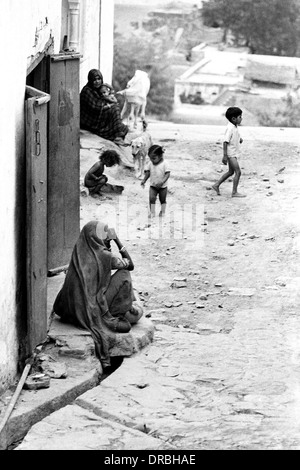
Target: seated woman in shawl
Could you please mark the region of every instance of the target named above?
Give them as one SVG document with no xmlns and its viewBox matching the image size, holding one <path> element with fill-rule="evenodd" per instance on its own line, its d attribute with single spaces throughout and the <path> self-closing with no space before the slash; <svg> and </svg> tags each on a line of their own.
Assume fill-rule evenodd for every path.
<svg viewBox="0 0 300 470">
<path fill-rule="evenodd" d="M 64 322 L 69 323 L 90 331 L 95 343 L 96 352 L 104 367 L 110 366 L 109 349 L 114 345 L 115 335 L 110 332 L 124 333 L 129 332 L 132 324 L 136 323 L 143 315 L 143 311 L 134 294 L 130 273 L 135 268 L 128 252 L 119 239 L 114 229 L 101 222 L 91 221 L 84 226 L 75 245 L 64 283 L 54 302 L 53 310 Z M 111 250 L 111 240 L 114 240 L 122 258 L 114 255 Z M 110 272 L 116 270 L 114 274 Z"/>
<path fill-rule="evenodd" d="M 128 127 L 122 121 L 120 114 L 119 103 L 111 101 L 111 98 L 100 92 L 100 89 L 103 84 L 103 77 L 100 71 L 93 68 L 88 74 L 88 82 L 81 91 L 80 96 L 80 127 L 93 133 L 96 134 L 105 139 L 113 141 L 120 145 L 124 144 L 124 139 L 128 131 Z"/>
</svg>

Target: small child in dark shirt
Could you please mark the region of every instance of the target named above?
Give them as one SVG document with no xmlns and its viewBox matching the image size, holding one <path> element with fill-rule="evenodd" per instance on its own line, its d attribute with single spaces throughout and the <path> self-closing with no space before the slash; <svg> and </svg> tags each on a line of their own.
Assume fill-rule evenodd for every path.
<svg viewBox="0 0 300 470">
<path fill-rule="evenodd" d="M 93 196 L 93 197 L 97 197 L 97 195 L 101 195 L 101 190 L 107 183 L 108 179 L 104 172 L 105 167 L 111 167 L 115 165 L 119 165 L 121 161 L 119 155 L 116 151 L 112 150 L 105 150 L 99 157 L 99 162 L 96 162 L 89 170 L 86 174 L 84 180 L 84 184 L 89 190 L 89 194 Z M 123 186 L 111 185 L 114 191 L 121 193 L 124 188 Z"/>
</svg>

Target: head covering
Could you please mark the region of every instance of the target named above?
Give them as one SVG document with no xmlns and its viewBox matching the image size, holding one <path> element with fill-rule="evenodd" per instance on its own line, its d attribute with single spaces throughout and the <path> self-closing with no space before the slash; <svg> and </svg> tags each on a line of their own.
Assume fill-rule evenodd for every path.
<svg viewBox="0 0 300 470">
<path fill-rule="evenodd" d="M 103 84 L 103 76 L 99 69 L 91 69 L 88 74 L 88 82 L 90 86 L 93 86 L 93 83 L 96 78 L 100 77 L 100 78 Z"/>
<path fill-rule="evenodd" d="M 98 222 L 96 226 L 96 235 L 102 243 L 107 237 L 108 225 L 102 222 Z"/>
</svg>

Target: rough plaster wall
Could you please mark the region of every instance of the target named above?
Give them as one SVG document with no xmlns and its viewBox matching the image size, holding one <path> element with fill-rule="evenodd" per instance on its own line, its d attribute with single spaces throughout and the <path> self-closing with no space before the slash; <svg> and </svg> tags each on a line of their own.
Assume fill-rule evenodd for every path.
<svg viewBox="0 0 300 470">
<path fill-rule="evenodd" d="M 34 45 L 35 33 L 36 28 L 39 28 L 41 22 L 44 23 L 47 16 L 50 30 L 51 29 L 54 42 L 55 53 L 58 53 L 61 47 L 60 40 L 61 42 L 61 22 L 62 0 L 22 0 L 19 4 L 19 10 L 21 9 L 24 15 L 28 15 L 27 22 L 23 21 L 21 32 L 23 39 L 26 44 L 27 56 L 31 55 L 32 47 Z"/>
<path fill-rule="evenodd" d="M 104 81 L 111 82 L 112 78 L 113 52 L 113 35 L 114 13 L 114 0 L 81 0 L 80 19 L 80 29 L 81 33 L 79 51 L 82 55 L 80 71 L 80 90 L 86 83 L 89 70 L 93 68 L 99 68 L 104 76 Z M 100 26 L 100 12 L 101 14 L 101 29 Z"/>
<path fill-rule="evenodd" d="M 23 237 L 17 231 L 16 212 L 16 196 L 20 183 L 16 175 L 20 174 L 16 165 L 24 159 L 24 99 L 26 78 L 27 58 L 31 53 L 34 42 L 36 24 L 46 16 L 57 23 L 57 19 L 60 12 L 61 0 L 1 0 L 0 31 L 1 56 L 2 70 L 0 76 L 0 163 L 2 174 L 0 189 L 0 280 L 0 392 L 9 386 L 14 379 L 17 371 L 19 340 L 17 326 L 19 322 L 17 316 L 26 313 L 21 311 L 17 299 L 26 297 L 18 292 L 20 282 L 19 277 L 20 271 L 17 253 L 21 250 L 15 243 Z M 23 226 L 20 230 L 25 231 Z"/>
<path fill-rule="evenodd" d="M 80 32 L 79 51 L 82 56 L 80 67 L 80 90 L 86 83 L 89 70 L 95 68 L 99 68 L 99 30 L 100 8 L 101 0 L 81 0 L 80 19 Z"/>
</svg>

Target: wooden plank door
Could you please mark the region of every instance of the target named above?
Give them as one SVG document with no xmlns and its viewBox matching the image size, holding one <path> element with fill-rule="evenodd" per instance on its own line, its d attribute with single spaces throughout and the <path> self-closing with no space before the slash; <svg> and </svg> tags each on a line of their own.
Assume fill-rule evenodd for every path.
<svg viewBox="0 0 300 470">
<path fill-rule="evenodd" d="M 27 317 L 28 339 L 28 354 L 31 355 L 37 345 L 45 341 L 47 334 L 47 111 L 50 96 L 32 87 L 26 86 L 25 114 L 26 118 L 26 176 L 27 224 L 26 228 L 27 250 Z"/>
<path fill-rule="evenodd" d="M 69 264 L 73 248 L 79 235 L 80 229 L 80 132 L 79 109 L 79 70 L 80 54 L 59 54 L 50 56 L 49 73 L 49 92 L 51 96 L 51 101 L 49 105 L 49 141 L 48 164 L 48 272 L 54 272 Z"/>
</svg>

